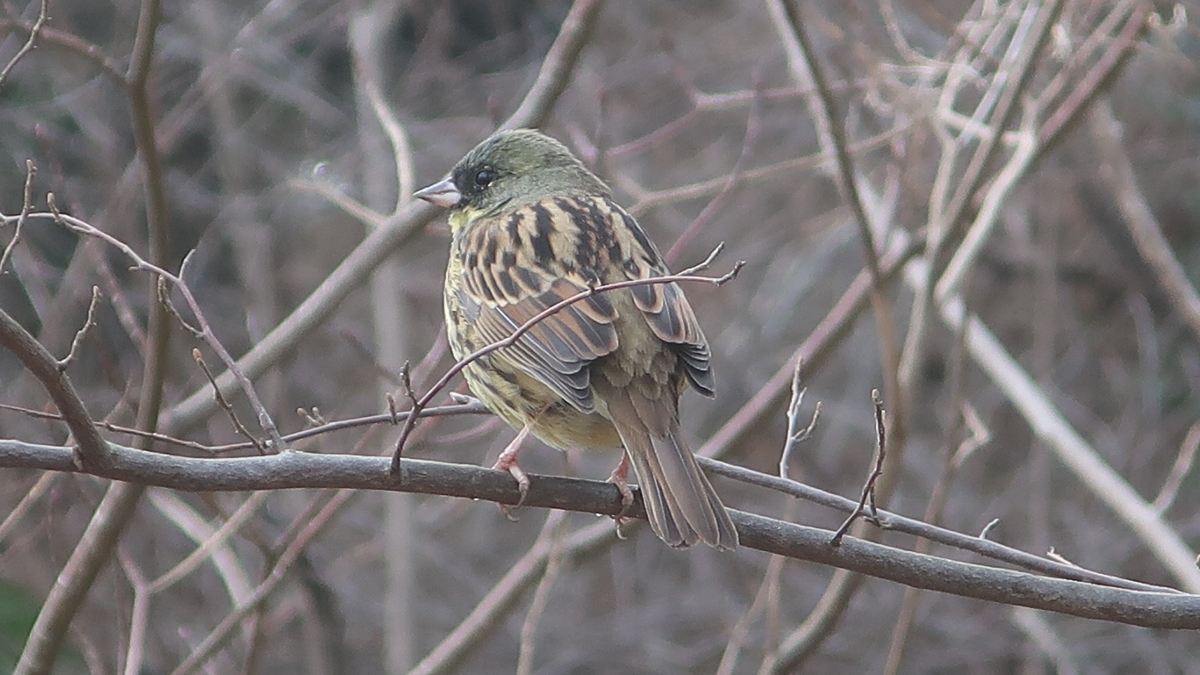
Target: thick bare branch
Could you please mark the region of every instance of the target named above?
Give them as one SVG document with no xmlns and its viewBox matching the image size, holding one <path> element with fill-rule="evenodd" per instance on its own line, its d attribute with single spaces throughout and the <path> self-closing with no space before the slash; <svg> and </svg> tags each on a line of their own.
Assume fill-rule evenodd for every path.
<svg viewBox="0 0 1200 675">
<path fill-rule="evenodd" d="M 973 598 L 1134 625 L 1163 628 L 1200 629 L 1200 596 L 1126 590 L 1061 579 L 1053 579 L 922 555 L 846 536 L 838 547 L 829 546 L 831 531 L 796 525 L 737 511 L 731 511 L 744 547 L 837 567 L 916 587 Z M 406 459 L 401 462 L 401 479 L 397 485 L 389 479 L 389 459 L 354 455 L 320 455 L 296 452 L 261 457 L 202 459 L 169 456 L 118 446 L 110 446 L 114 464 L 100 475 L 119 480 L 131 480 L 183 490 L 236 490 L 328 487 L 403 491 L 464 497 L 514 505 L 523 498 L 506 472 L 471 466 Z M 645 518 L 640 502 L 625 512 L 618 489 L 610 483 L 533 475 L 524 505 L 599 514 Z M 19 466 L 59 471 L 78 471 L 69 448 L 0 441 L 0 466 Z"/>
</svg>

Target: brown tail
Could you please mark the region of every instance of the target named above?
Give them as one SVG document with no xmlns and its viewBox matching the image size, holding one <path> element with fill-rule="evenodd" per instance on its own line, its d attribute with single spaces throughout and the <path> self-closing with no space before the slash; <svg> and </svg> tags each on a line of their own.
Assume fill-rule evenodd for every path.
<svg viewBox="0 0 1200 675">
<path fill-rule="evenodd" d="M 618 389 L 605 398 L 609 412 L 633 464 L 643 496 L 650 523 L 655 534 L 672 547 L 683 548 L 701 541 L 720 550 L 734 550 L 738 544 L 737 531 L 725 508 L 708 480 L 701 471 L 693 454 L 683 439 L 674 407 L 667 402 L 650 400 L 626 389 Z"/>
</svg>

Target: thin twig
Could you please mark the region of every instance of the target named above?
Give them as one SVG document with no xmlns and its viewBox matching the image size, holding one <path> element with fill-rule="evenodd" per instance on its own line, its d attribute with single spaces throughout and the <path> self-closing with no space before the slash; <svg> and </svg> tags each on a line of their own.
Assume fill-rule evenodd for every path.
<svg viewBox="0 0 1200 675">
<path fill-rule="evenodd" d="M 303 408 L 304 407 L 297 408 L 297 414 L 308 424 L 310 428 L 316 427 L 322 424 L 319 417 L 319 409 L 314 406 L 311 411 Z M 393 413 L 395 409 L 390 408 Z"/>
<path fill-rule="evenodd" d="M 722 209 L 742 182 L 742 178 L 751 150 L 756 144 L 761 128 L 762 99 L 757 96 L 749 112 L 741 150 L 723 188 L 710 200 L 696 217 L 684 230 L 668 250 L 664 258 L 668 264 L 672 264 L 680 253 L 694 238 Z M 761 81 L 756 81 L 754 91 L 758 92 L 762 88 Z"/>
<path fill-rule="evenodd" d="M 60 372 L 65 371 L 77 356 L 81 344 L 89 329 L 96 325 L 94 315 L 100 296 L 100 292 L 98 286 L 93 286 L 91 299 L 89 303 L 85 321 L 81 327 L 75 334 L 67 355 L 56 363 Z"/>
<path fill-rule="evenodd" d="M 1119 207 L 1123 223 L 1138 252 L 1152 272 L 1167 301 L 1190 329 L 1193 341 L 1200 342 L 1200 294 L 1192 283 L 1184 266 L 1177 258 L 1139 184 L 1132 164 L 1121 143 L 1121 129 L 1109 101 L 1103 100 L 1092 107 L 1089 122 L 1089 129 L 1093 143 L 1103 159 L 1099 174 Z"/>
<path fill-rule="evenodd" d="M 187 331 L 196 339 L 204 339 L 204 334 L 203 330 L 193 326 L 182 316 L 178 309 L 171 300 L 167 283 L 164 278 L 159 277 L 156 284 L 158 301 L 165 307 L 170 315 Z"/>
<path fill-rule="evenodd" d="M 779 586 L 781 576 L 788 558 L 780 556 L 771 556 L 751 605 L 729 631 L 729 637 L 720 661 L 713 675 L 732 675 L 735 671 L 738 659 L 743 648 L 747 646 L 749 636 L 753 625 L 760 615 L 768 615 L 768 623 L 771 614 L 778 611 L 780 591 Z M 786 519 L 791 520 L 796 502 L 790 502 Z"/>
<path fill-rule="evenodd" d="M 127 244 L 82 220 L 59 212 L 56 205 L 53 193 L 48 193 L 47 198 L 52 214 L 30 214 L 41 216 L 51 216 L 61 225 L 80 234 L 98 238 L 117 248 L 133 263 L 134 269 L 148 272 L 171 285 L 180 292 L 197 323 L 196 327 L 189 326 L 185 321 L 183 325 L 195 333 L 217 354 L 220 360 L 233 375 L 256 413 L 260 427 L 266 432 L 272 449 L 278 452 L 286 448 L 278 429 L 250 380 L 213 331 L 192 290 L 183 277 L 194 250 L 188 253 L 181 264 L 179 276 L 170 272 L 160 266 L 146 261 Z M 165 311 L 179 315 L 170 302 L 163 303 Z M 221 390 L 215 378 L 211 384 L 215 390 Z"/>
<path fill-rule="evenodd" d="M 1013 607 L 1008 613 L 1014 623 L 1037 647 L 1053 665 L 1052 671 L 1057 675 L 1078 675 L 1082 672 L 1071 651 L 1046 616 L 1032 609 Z"/>
<path fill-rule="evenodd" d="M 78 543 L 59 572 L 30 632 L 15 670 L 15 675 L 41 675 L 51 671 L 69 627 L 102 568 L 110 559 L 119 537 L 132 518 L 145 487 L 139 484 L 117 482 L 110 484 Z M 147 84 L 152 65 L 156 37 L 162 15 L 160 0 L 142 0 L 125 78 L 130 114 L 129 120 L 142 172 L 146 228 L 151 260 L 163 267 L 171 257 L 170 230 L 162 155 L 158 143 L 153 106 Z M 157 431 L 162 405 L 170 331 L 169 317 L 161 306 L 152 303 L 147 332 L 149 339 L 144 356 L 135 424 L 146 431 Z M 52 198 L 48 193 L 46 202 L 55 210 Z M 98 435 L 96 428 L 89 420 L 88 428 Z"/>
<path fill-rule="evenodd" d="M 801 3 L 770 0 L 768 7 L 784 50 L 792 77 L 802 86 L 812 86 L 813 94 L 806 101 L 815 126 L 822 153 L 833 162 L 831 174 L 842 200 L 851 210 L 871 281 L 871 301 L 873 317 L 878 335 L 879 354 L 884 390 L 892 408 L 890 433 L 893 458 L 889 465 L 900 462 L 905 444 L 910 393 L 901 389 L 899 377 L 900 361 L 899 339 L 896 335 L 892 304 L 884 293 L 884 281 L 877 238 L 884 236 L 888 229 L 885 221 L 877 215 L 874 223 L 868 214 L 863 193 L 859 189 L 859 177 L 848 149 L 847 134 L 843 121 L 848 115 L 837 114 L 832 92 L 800 15 Z M 894 487 L 894 480 L 886 479 L 879 486 L 879 498 L 886 504 Z M 870 481 L 870 503 L 873 510 L 875 499 L 875 479 L 882 475 L 884 454 L 881 449 L 877 474 Z"/>
<path fill-rule="evenodd" d="M 124 663 L 121 671 L 122 675 L 137 675 L 143 672 L 143 661 L 146 645 L 146 637 L 150 611 L 150 602 L 153 594 L 148 591 L 145 575 L 138 569 L 128 551 L 124 547 L 117 545 L 116 557 L 130 584 L 133 596 L 129 616 L 128 645 L 124 655 Z"/>
<path fill-rule="evenodd" d="M 0 89 L 4 86 L 6 80 L 19 61 L 31 52 L 46 20 L 48 15 L 48 0 L 41 0 L 39 12 L 38 16 L 29 31 L 29 35 L 27 40 L 13 57 L 0 72 Z"/>
<path fill-rule="evenodd" d="M 552 43 L 542 63 L 536 78 L 528 93 L 511 116 L 500 125 L 499 129 L 508 129 L 541 126 L 548 116 L 552 106 L 558 99 L 568 82 L 580 53 L 588 41 L 600 10 L 603 6 L 603 0 L 575 0 L 561 25 L 558 38 Z"/>
<path fill-rule="evenodd" d="M 232 602 L 238 604 L 250 595 L 252 587 L 251 576 L 240 564 L 228 541 L 250 518 L 258 514 L 258 509 L 271 493 L 264 491 L 254 492 L 217 526 L 210 524 L 208 520 L 191 508 L 182 497 L 172 492 L 156 489 L 150 493 L 149 499 L 165 518 L 171 522 L 198 546 L 180 561 L 148 583 L 148 590 L 152 593 L 161 593 L 185 578 L 203 562 L 210 559 L 223 581 Z"/>
<path fill-rule="evenodd" d="M 34 506 L 58 479 L 61 474 L 50 472 L 42 472 L 30 488 L 25 491 L 18 502 L 14 505 L 0 522 L 0 545 L 7 547 L 5 541 L 9 534 L 14 531 L 20 520 L 30 513 Z"/>
<path fill-rule="evenodd" d="M 486 634 L 503 624 L 501 618 L 519 598 L 521 593 L 544 576 L 544 569 L 557 547 L 550 542 L 539 538 L 535 545 L 513 564 L 464 618 L 410 671 L 407 675 L 436 675 L 459 672 L 455 666 L 465 653 L 482 640 Z M 618 539 L 612 535 L 612 527 L 607 523 L 595 523 L 571 534 L 560 550 L 562 556 L 577 559 L 582 556 L 604 550 Z"/>
<path fill-rule="evenodd" d="M 1143 583 L 1078 568 L 1068 569 L 1035 555 L 989 540 L 986 535 L 999 523 L 997 518 L 979 535 L 964 534 L 930 523 L 880 509 L 873 524 L 883 530 L 907 534 L 960 550 L 972 552 L 984 557 L 1018 566 L 1028 570 L 1052 576 L 1129 589 L 1156 592 L 1177 592 L 1162 586 Z M 858 507 L 857 501 L 798 482 L 701 456 L 697 460 L 706 471 L 744 483 L 775 491 L 847 514 L 853 513 Z"/>
<path fill-rule="evenodd" d="M 798 3 L 781 0 L 769 0 L 768 7 L 781 35 L 793 76 L 803 86 L 811 85 L 814 94 L 807 98 L 824 154 L 833 161 L 835 183 L 845 202 L 851 208 L 862 244 L 867 265 L 874 288 L 882 288 L 882 276 L 877 245 L 856 184 L 851 157 L 847 149 L 845 130 L 840 122 L 843 116 L 835 115 L 831 90 L 814 56 L 815 52 L 803 26 Z"/>
<path fill-rule="evenodd" d="M 988 538 L 993 530 L 1000 524 L 1001 520 L 998 518 L 994 518 L 986 524 L 981 530 L 978 537 L 981 541 L 989 541 Z"/>
<path fill-rule="evenodd" d="M 231 421 L 237 433 L 247 438 L 260 455 L 268 452 L 266 446 L 249 431 L 240 420 L 232 406 L 225 398 L 216 385 L 215 378 L 203 358 L 202 354 L 198 348 L 193 348 L 192 353 L 193 358 L 201 369 L 212 386 L 218 404 L 225 412 Z"/>
<path fill-rule="evenodd" d="M 1060 409 L 1016 361 L 981 319 L 969 313 L 960 297 L 953 296 L 942 301 L 938 308 L 945 323 L 957 331 L 966 323 L 971 324 L 966 343 L 971 357 L 997 386 L 1027 422 L 1035 434 L 1052 448 L 1059 459 L 1107 506 L 1117 514 L 1173 576 L 1189 590 L 1200 592 L 1200 574 L 1194 564 L 1195 554 L 1176 529 L 1169 525 L 1120 474 L 1116 472 L 1064 417 Z M 910 262 L 905 271 L 907 283 L 919 287 L 930 271 L 925 261 L 918 259 Z"/>
<path fill-rule="evenodd" d="M 964 460 L 985 442 L 990 435 L 966 399 L 965 388 L 967 366 L 966 349 L 966 330 L 958 331 L 950 358 L 951 369 L 948 391 L 953 407 L 960 411 L 946 429 L 944 443 L 940 453 L 942 460 L 942 470 L 930 494 L 922 519 L 933 526 L 939 524 L 949 497 L 952 482 Z M 900 672 L 906 647 L 916 620 L 923 592 L 911 587 L 906 589 L 892 630 L 890 644 L 887 650 L 887 660 L 881 675 L 895 675 Z M 915 552 L 928 554 L 932 549 L 933 540 L 920 537 L 914 547 Z M 956 440 L 963 436 L 964 427 L 972 432 L 960 442 L 957 449 L 953 447 Z"/>
<path fill-rule="evenodd" d="M 119 88 L 124 89 L 126 84 L 120 65 L 106 54 L 104 50 L 72 33 L 57 30 L 49 26 L 41 25 L 38 30 L 42 45 L 53 45 L 64 49 L 92 63 Z M 13 18 L 11 19 L 0 19 L 0 34 L 16 31 L 24 33 L 29 37 L 33 36 L 35 23 Z"/>
<path fill-rule="evenodd" d="M 714 193 L 718 193 L 728 185 L 727 176 L 720 177 L 660 190 L 647 190 L 621 181 L 622 188 L 637 195 L 637 200 L 628 210 L 635 216 L 639 216 L 651 208 L 664 206 Z M 828 162 L 823 152 L 786 160 L 761 167 L 745 170 L 740 178 L 742 184 L 779 176 L 793 171 L 814 170 Z M 850 150 L 851 154 L 858 154 L 889 145 L 898 137 L 908 133 L 915 122 L 910 121 L 852 144 Z"/>
<path fill-rule="evenodd" d="M 92 417 L 70 381 L 58 367 L 58 360 L 22 326 L 0 307 L 0 345 L 13 354 L 21 363 L 44 387 L 77 443 L 74 460 L 85 470 L 94 470 L 109 467 L 112 461 L 107 444 L 101 436 Z"/>
<path fill-rule="evenodd" d="M 855 509 L 836 531 L 830 541 L 831 546 L 838 546 L 853 523 L 868 510 L 867 519 L 872 522 L 878 522 L 878 512 L 875 502 L 875 486 L 878 479 L 883 473 L 884 463 L 887 451 L 885 414 L 882 401 L 878 390 L 872 390 L 872 396 L 877 436 L 877 451 L 874 466 L 862 489 L 860 499 Z"/>
<path fill-rule="evenodd" d="M 1165 512 L 1173 503 L 1185 478 L 1192 468 L 1200 446 L 1200 422 L 1196 422 L 1189 429 L 1182 443 L 1178 454 L 1157 496 L 1150 506 L 1161 514 Z"/>
<path fill-rule="evenodd" d="M 406 130 L 384 98 L 380 84 L 375 76 L 375 68 L 364 67 L 360 64 L 358 77 L 363 84 L 364 93 L 370 103 L 371 107 L 392 147 L 397 172 L 397 194 L 393 213 L 397 213 L 411 200 L 414 189 L 414 173 L 411 149 Z"/>
<path fill-rule="evenodd" d="M 785 442 L 779 463 L 779 477 L 790 480 L 789 469 L 793 452 L 798 444 L 810 438 L 816 426 L 821 409 L 821 402 L 817 402 L 808 425 L 800 428 L 800 411 L 807 388 L 802 386 L 802 369 L 804 364 L 802 358 L 797 358 L 791 385 L 791 398 L 786 412 L 787 426 Z"/>
<path fill-rule="evenodd" d="M 297 412 L 310 421 L 312 427 L 283 436 L 284 441 L 289 444 L 328 433 L 369 426 L 388 424 L 395 425 L 409 416 L 411 412 L 392 412 L 328 422 L 322 420 L 317 409 L 310 411 Z M 215 455 L 256 447 L 251 442 L 243 442 L 213 446 L 161 433 L 150 432 L 99 420 L 96 425 L 108 431 L 191 449 Z M 445 416 L 491 414 L 490 410 L 479 401 L 468 396 L 468 400 L 451 405 L 425 408 L 419 414 L 423 417 L 441 417 Z M 14 411 L 33 418 L 56 420 L 64 420 L 61 414 L 42 411 L 0 403 L 0 409 Z"/>
<path fill-rule="evenodd" d="M 344 213 L 371 229 L 376 229 L 388 219 L 387 215 L 374 210 L 349 196 L 329 183 L 313 179 L 293 178 L 288 183 L 291 188 L 313 193 L 327 200 L 337 207 Z"/>
<path fill-rule="evenodd" d="M 22 228 L 31 213 L 33 200 L 32 193 L 32 183 L 37 171 L 32 159 L 26 159 L 26 176 L 24 184 L 22 208 L 20 214 L 15 219 L 15 224 L 13 236 L 0 254 L 0 274 L 2 274 L 5 266 L 16 247 L 20 239 Z M 7 223 L 8 218 L 2 220 Z"/>
<path fill-rule="evenodd" d="M 1029 38 L 1019 42 L 1010 39 L 1007 52 L 990 84 L 990 91 L 1003 86 L 999 93 L 989 93 L 987 107 L 982 103 L 976 107 L 972 119 L 982 124 L 990 111 L 989 125 L 993 132 L 982 137 L 976 146 L 966 167 L 959 169 L 957 160 L 959 152 L 970 139 L 964 135 L 952 140 L 947 138 L 930 205 L 930 230 L 924 258 L 929 264 L 929 277 L 917 284 L 916 298 L 910 313 L 908 336 L 901 358 L 900 379 L 903 386 L 910 387 L 925 353 L 927 331 L 935 313 L 934 281 L 941 272 L 945 257 L 958 238 L 958 234 L 967 224 L 963 216 L 986 177 L 985 172 L 1000 146 L 1003 134 L 1034 71 L 1052 28 L 1063 6 L 1063 0 L 1049 0 L 1041 5 L 1028 4 L 1019 25 Z M 996 39 L 1018 29 L 992 30 Z M 945 90 L 947 107 L 953 109 L 953 95 Z"/>
<path fill-rule="evenodd" d="M 224 644 L 249 614 L 259 608 L 281 582 L 290 577 L 287 573 L 313 538 L 322 531 L 340 507 L 354 494 L 354 490 L 339 490 L 319 513 L 314 516 L 281 553 L 265 579 L 254 589 L 252 594 L 226 615 L 223 619 L 172 673 L 172 675 L 185 675 L 194 671 L 208 661 L 218 648 Z"/>
<path fill-rule="evenodd" d="M 1152 5 L 1144 2 L 1137 2 L 1128 18 L 1105 52 L 1081 78 L 1063 103 L 1044 121 L 1039 130 L 1040 155 L 1044 155 L 1080 117 L 1104 90 L 1105 86 L 1128 61 L 1135 52 L 1139 43 L 1137 37 L 1145 27 L 1147 18 L 1152 15 Z"/>
</svg>

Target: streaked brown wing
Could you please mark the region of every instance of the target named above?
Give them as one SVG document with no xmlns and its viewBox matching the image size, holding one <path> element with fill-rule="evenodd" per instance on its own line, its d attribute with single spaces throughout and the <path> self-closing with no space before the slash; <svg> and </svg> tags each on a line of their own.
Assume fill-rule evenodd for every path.
<svg viewBox="0 0 1200 675">
<path fill-rule="evenodd" d="M 684 365 L 688 378 L 700 393 L 710 397 L 714 396 L 714 378 L 710 363 L 710 348 L 691 307 L 678 284 L 673 282 L 668 284 L 651 284 L 635 286 L 631 290 L 637 307 L 642 311 L 655 335 L 671 346 Z M 622 267 L 628 279 L 642 279 L 669 275 L 667 268 L 656 248 L 634 218 L 612 202 L 605 200 L 614 220 L 614 231 L 622 233 L 630 240 L 621 244 L 627 252 Z"/>
<path fill-rule="evenodd" d="M 482 346 L 508 338 L 524 324 L 561 301 L 588 290 L 589 284 L 580 272 L 562 264 L 568 257 L 561 227 L 551 229 L 535 209 L 524 209 L 501 221 L 476 223 L 464 236 L 471 237 L 464 245 L 464 276 L 460 303 L 474 323 Z M 618 340 L 614 325 L 618 315 L 604 294 L 583 298 L 533 325 L 514 344 L 501 350 L 503 356 L 582 412 L 594 412 L 594 400 L 588 367 L 593 360 L 617 350 Z"/>
<path fill-rule="evenodd" d="M 601 283 L 663 276 L 669 273 L 656 248 L 635 220 L 607 197 L 599 196 L 561 198 L 525 207 L 509 215 L 478 220 L 462 235 L 464 276 L 460 301 L 484 345 L 510 337 L 519 327 L 553 305 Z M 538 323 L 503 352 L 505 357 L 585 413 L 595 410 L 588 364 L 618 349 L 617 313 L 605 293 L 581 299 Z M 654 334 L 675 350 L 691 383 L 704 395 L 714 395 L 709 347 L 690 306 L 677 283 L 638 285 L 629 290 Z"/>
</svg>

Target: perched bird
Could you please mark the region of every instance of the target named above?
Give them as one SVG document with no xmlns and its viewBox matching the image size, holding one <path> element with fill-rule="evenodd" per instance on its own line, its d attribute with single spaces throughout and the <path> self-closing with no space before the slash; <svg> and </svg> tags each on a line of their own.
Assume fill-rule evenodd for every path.
<svg viewBox="0 0 1200 675">
<path fill-rule="evenodd" d="M 612 477 L 629 504 L 633 495 L 625 483 L 630 460 L 635 468 L 653 532 L 672 547 L 687 547 L 699 541 L 726 551 L 738 546 L 736 528 L 685 441 L 679 424 L 678 399 L 689 383 L 705 396 L 714 395 L 709 347 L 690 305 L 677 283 L 657 283 L 610 290 L 580 299 L 537 323 L 513 343 L 472 362 L 462 371 L 474 395 L 520 433 L 495 465 L 514 474 L 524 495 L 529 481 L 515 460 L 520 443 L 530 433 L 556 449 L 626 449 Z M 613 201 L 609 188 L 559 142 L 534 130 L 510 130 L 491 135 L 456 164 L 449 178 L 417 192 L 415 196 L 448 209 L 452 241 L 445 283 L 444 308 L 452 352 L 457 359 L 512 335 L 519 327 L 554 304 L 600 285 L 669 275 L 660 253 L 634 218 Z"/>
</svg>

